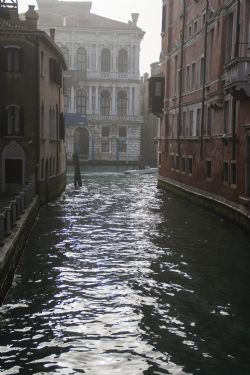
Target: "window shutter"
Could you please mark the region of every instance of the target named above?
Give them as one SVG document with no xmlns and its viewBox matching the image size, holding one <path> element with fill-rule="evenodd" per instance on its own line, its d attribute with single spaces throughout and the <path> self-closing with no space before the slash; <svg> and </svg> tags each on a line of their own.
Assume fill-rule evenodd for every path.
<svg viewBox="0 0 250 375">
<path fill-rule="evenodd" d="M 6 108 L 2 107 L 1 116 L 1 120 L 0 133 L 1 137 L 3 137 L 7 135 L 8 123 L 8 112 Z"/>
<path fill-rule="evenodd" d="M 20 135 L 23 136 L 24 136 L 24 109 L 22 106 L 20 109 Z"/>
</svg>

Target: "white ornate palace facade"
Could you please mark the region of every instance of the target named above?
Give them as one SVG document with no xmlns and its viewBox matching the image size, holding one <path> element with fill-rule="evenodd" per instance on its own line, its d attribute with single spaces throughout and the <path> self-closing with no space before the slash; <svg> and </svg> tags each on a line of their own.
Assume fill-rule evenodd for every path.
<svg viewBox="0 0 250 375">
<path fill-rule="evenodd" d="M 39 17 L 40 27 L 53 35 L 51 28 L 55 29 L 55 40 L 63 52 L 68 68 L 65 74 L 64 92 L 65 96 L 66 142 L 68 159 L 72 158 L 73 151 L 77 151 L 80 159 L 98 162 L 136 162 L 140 160 L 140 135 L 143 122 L 140 107 L 140 90 L 141 84 L 139 68 L 140 50 L 140 45 L 144 32 L 137 26 L 138 14 L 132 13 L 132 20 L 126 23 L 116 21 L 96 15 L 91 13 L 91 2 L 77 1 L 37 0 L 39 8 Z"/>
</svg>

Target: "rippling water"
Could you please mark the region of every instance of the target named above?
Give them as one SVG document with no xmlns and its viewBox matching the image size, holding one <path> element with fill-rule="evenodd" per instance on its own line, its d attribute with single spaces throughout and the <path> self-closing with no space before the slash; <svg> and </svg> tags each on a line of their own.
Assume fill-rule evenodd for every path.
<svg viewBox="0 0 250 375">
<path fill-rule="evenodd" d="M 236 227 L 209 213 L 156 188 L 156 176 L 127 176 L 121 173 L 99 172 L 83 172 L 83 188 L 75 189 L 71 183 L 61 198 L 43 208 L 33 230 L 15 278 L 14 285 L 0 311 L 0 372 L 7 374 L 32 374 L 145 375 L 169 374 L 180 375 L 250 375 L 250 237 Z"/>
</svg>

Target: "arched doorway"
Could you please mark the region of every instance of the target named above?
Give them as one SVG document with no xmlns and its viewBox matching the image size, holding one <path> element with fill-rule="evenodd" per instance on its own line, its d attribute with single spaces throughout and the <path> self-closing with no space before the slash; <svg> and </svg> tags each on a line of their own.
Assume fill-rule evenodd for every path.
<svg viewBox="0 0 250 375">
<path fill-rule="evenodd" d="M 25 154 L 23 148 L 13 141 L 3 149 L 1 161 L 2 165 L 2 173 L 1 190 L 3 193 L 14 194 L 18 192 L 25 184 Z"/>
<path fill-rule="evenodd" d="M 74 134 L 74 151 L 78 153 L 78 156 L 80 160 L 87 160 L 89 156 L 89 133 L 88 129 L 84 128 L 76 128 Z"/>
</svg>

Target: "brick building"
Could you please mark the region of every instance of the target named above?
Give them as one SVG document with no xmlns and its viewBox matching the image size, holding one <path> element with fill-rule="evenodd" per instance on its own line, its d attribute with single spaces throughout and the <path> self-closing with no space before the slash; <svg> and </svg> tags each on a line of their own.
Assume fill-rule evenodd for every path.
<svg viewBox="0 0 250 375">
<path fill-rule="evenodd" d="M 250 0 L 163 0 L 162 17 L 162 40 L 161 65 L 165 78 L 165 91 L 164 98 L 156 95 L 157 82 L 152 80 L 151 98 L 157 103 L 163 103 L 160 107 L 150 109 L 161 117 L 161 132 L 159 144 L 159 184 L 197 198 L 204 198 L 203 203 L 210 205 L 235 208 L 246 213 L 250 202 Z"/>
<path fill-rule="evenodd" d="M 0 10 L 0 109 L 1 113 L 0 136 L 0 152 L 1 170 L 0 177 L 1 193 L 8 194 L 13 194 L 22 189 L 24 185 L 32 181 L 36 182 L 37 191 L 40 195 L 41 200 L 46 200 L 57 195 L 64 189 L 66 180 L 66 168 L 64 142 L 63 102 L 62 83 L 62 74 L 66 66 L 63 55 L 52 39 L 44 32 L 37 29 L 38 16 L 31 5 L 25 15 L 25 21 L 21 21 L 18 16 L 17 9 L 13 4 L 18 2 L 12 0 L 11 10 L 4 6 Z"/>
<path fill-rule="evenodd" d="M 56 29 L 55 41 L 63 52 L 69 69 L 65 72 L 65 98 L 66 142 L 68 159 L 71 159 L 74 151 L 78 152 L 80 159 L 97 163 L 106 162 L 113 163 L 117 162 L 138 163 L 140 156 L 140 138 L 143 121 L 140 109 L 140 93 L 141 83 L 139 70 L 140 46 L 144 33 L 137 25 L 138 14 L 132 14 L 132 19 L 127 23 L 120 22 L 91 13 L 92 2 L 86 1 L 38 0 L 39 24 L 42 29 L 48 32 L 51 27 Z"/>
</svg>

